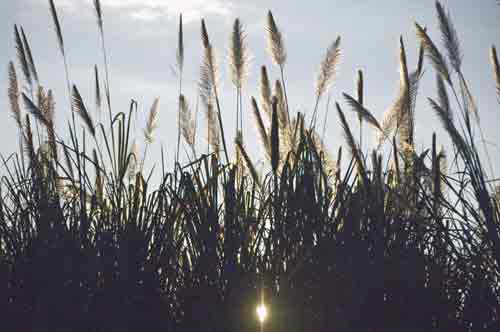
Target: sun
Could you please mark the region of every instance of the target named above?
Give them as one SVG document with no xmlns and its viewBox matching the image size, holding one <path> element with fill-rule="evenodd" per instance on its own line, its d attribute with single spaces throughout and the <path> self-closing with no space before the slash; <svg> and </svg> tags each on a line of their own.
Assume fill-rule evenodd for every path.
<svg viewBox="0 0 500 332">
<path fill-rule="evenodd" d="M 266 307 L 262 302 L 261 304 L 257 306 L 256 312 L 260 323 L 263 323 L 266 319 L 268 315 L 268 312 Z"/>
</svg>

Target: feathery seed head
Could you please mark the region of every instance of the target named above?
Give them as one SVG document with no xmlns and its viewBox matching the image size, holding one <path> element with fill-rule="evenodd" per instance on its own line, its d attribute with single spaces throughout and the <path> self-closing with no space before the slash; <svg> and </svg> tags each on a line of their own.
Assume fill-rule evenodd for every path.
<svg viewBox="0 0 500 332">
<path fill-rule="evenodd" d="M 178 69 L 182 72 L 184 61 L 184 44 L 183 33 L 183 29 L 182 12 L 179 17 L 178 39 L 178 43 L 176 56 Z"/>
<path fill-rule="evenodd" d="M 245 82 L 248 72 L 248 63 L 250 58 L 247 44 L 246 39 L 246 35 L 238 17 L 233 24 L 233 29 L 230 40 L 229 60 L 231 72 L 231 76 L 233 84 L 239 89 L 241 89 Z"/>
<path fill-rule="evenodd" d="M 260 139 L 267 157 L 270 159 L 271 155 L 270 147 L 270 143 L 266 128 L 259 109 L 256 99 L 253 96 L 251 100 L 252 108 L 256 124 Z"/>
<path fill-rule="evenodd" d="M 359 119 L 361 119 L 365 121 L 372 126 L 382 132 L 383 132 L 383 130 L 381 126 L 376 119 L 371 113 L 371 112 L 364 107 L 355 99 L 351 96 L 345 93 L 342 94 L 344 98 L 348 104 L 352 109 L 358 115 Z"/>
<path fill-rule="evenodd" d="M 21 37 L 21 35 L 18 29 L 17 25 L 15 25 L 14 28 L 14 34 L 16 47 L 17 55 L 18 60 L 21 66 L 22 71 L 26 82 L 31 88 L 32 85 L 32 80 L 31 73 L 28 61 L 28 56 L 27 58 L 25 47 Z"/>
<path fill-rule="evenodd" d="M 206 26 L 205 21 L 203 18 L 201 21 L 201 31 L 202 43 L 204 48 L 208 48 L 211 46 L 207 30 Z"/>
<path fill-rule="evenodd" d="M 54 2 L 54 0 L 49 0 L 50 8 L 51 13 L 55 28 L 58 41 L 59 48 L 64 58 L 65 53 L 64 44 L 61 28 L 56 9 Z"/>
<path fill-rule="evenodd" d="M 287 56 L 286 50 L 283 38 L 281 33 L 277 26 L 271 11 L 268 11 L 267 20 L 267 26 L 266 28 L 267 32 L 268 50 L 274 63 L 279 66 L 283 66 L 285 64 Z"/>
<path fill-rule="evenodd" d="M 497 95 L 500 96 L 500 67 L 497 54 L 496 47 L 492 45 L 490 52 L 490 58 L 493 68 L 494 76 L 496 84 Z"/>
<path fill-rule="evenodd" d="M 98 112 L 101 112 L 102 108 L 102 101 L 100 85 L 99 79 L 99 75 L 97 65 L 94 66 L 95 86 L 95 100 L 96 108 Z"/>
<path fill-rule="evenodd" d="M 102 10 L 100 2 L 100 0 L 94 0 L 93 3 L 94 3 L 94 7 L 96 14 L 96 15 L 98 22 L 99 27 L 102 29 L 103 25 L 103 21 Z"/>
<path fill-rule="evenodd" d="M 338 65 L 340 61 L 341 52 L 340 47 L 341 37 L 340 39 L 340 35 L 331 45 L 328 49 L 326 53 L 325 57 L 322 61 L 320 66 L 320 70 L 318 76 L 316 80 L 316 95 L 318 98 L 322 96 L 329 87 L 335 77 Z"/>
<path fill-rule="evenodd" d="M 266 67 L 263 65 L 262 67 L 261 65 L 260 87 L 261 103 L 265 113 L 268 115 L 269 119 L 271 118 L 271 105 L 272 99 L 271 94 L 272 96 L 271 88 L 268 76 Z"/>
<path fill-rule="evenodd" d="M 179 98 L 180 106 L 180 122 L 181 132 L 187 144 L 193 149 L 195 144 L 195 125 L 192 113 L 185 96 L 182 93 Z"/>
<path fill-rule="evenodd" d="M 218 154 L 220 150 L 220 134 L 216 111 L 212 102 L 206 105 L 207 129 L 207 140 L 209 145 L 212 149 L 212 151 Z"/>
<path fill-rule="evenodd" d="M 364 100 L 364 82 L 363 73 L 362 69 L 357 71 L 356 90 L 358 103 L 363 106 Z"/>
<path fill-rule="evenodd" d="M 441 74 L 446 82 L 451 85 L 451 80 L 449 71 L 448 66 L 444 58 L 430 38 L 427 33 L 426 30 L 417 23 L 415 23 L 417 37 L 420 41 L 424 49 L 426 54 L 434 68 L 437 72 Z"/>
<path fill-rule="evenodd" d="M 159 98 L 157 97 L 154 101 L 152 105 L 147 119 L 146 126 L 144 130 L 144 136 L 147 143 L 150 144 L 154 142 L 154 132 L 158 125 L 157 124 L 157 120 L 159 109 Z"/>
<path fill-rule="evenodd" d="M 449 14 L 445 10 L 443 6 L 440 1 L 436 1 L 436 6 L 443 44 L 444 44 L 450 63 L 452 67 L 457 73 L 460 72 L 460 69 L 462 61 L 462 54 L 457 33 L 454 27 L 451 19 Z"/>
<path fill-rule="evenodd" d="M 20 96 L 18 83 L 16 70 L 13 62 L 11 61 L 9 64 L 8 73 L 9 79 L 8 96 L 10 105 L 10 109 L 11 113 L 15 120 L 18 127 L 21 131 L 23 127 L 21 117 L 22 119 L 21 110 L 19 104 L 19 96 Z"/>
<path fill-rule="evenodd" d="M 39 83 L 38 73 L 37 72 L 33 57 L 29 43 L 24 31 L 24 30 L 21 26 L 21 34 L 22 36 L 24 49 L 26 57 L 27 64 L 29 68 L 30 73 L 37 84 Z"/>
<path fill-rule="evenodd" d="M 85 124 L 87 128 L 94 137 L 96 133 L 92 118 L 86 107 L 80 94 L 76 86 L 74 85 L 73 84 L 72 95 L 72 103 L 74 111 L 76 111 Z"/>
</svg>

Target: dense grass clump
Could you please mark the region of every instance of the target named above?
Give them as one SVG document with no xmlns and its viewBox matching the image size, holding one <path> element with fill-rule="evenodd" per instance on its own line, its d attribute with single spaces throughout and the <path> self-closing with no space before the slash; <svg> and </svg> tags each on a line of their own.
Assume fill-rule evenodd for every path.
<svg viewBox="0 0 500 332">
<path fill-rule="evenodd" d="M 102 12 L 99 0 L 94 1 L 104 58 L 104 80 L 95 67 L 95 115 L 67 76 L 68 94 L 72 100 L 67 133 L 56 130 L 54 95 L 40 81 L 23 28 L 14 28 L 19 66 L 9 63 L 9 102 L 19 133 L 20 152 L 4 159 L 6 167 L 0 186 L 0 325 L 4 331 L 254 331 L 260 328 L 275 331 L 500 331 L 500 191 L 483 167 L 476 132 L 482 136 L 477 108 L 461 67 L 462 52 L 451 19 L 440 3 L 436 4 L 444 48 L 444 54 L 419 24 L 415 27 L 421 46 L 415 70 L 409 68 L 403 38 L 400 42 L 400 80 L 398 97 L 380 122 L 363 102 L 363 72 L 358 72 L 356 96 L 344 94 L 345 106 L 357 114 L 361 129 L 374 130 L 378 135 L 377 149 L 367 150 L 351 129 L 340 103 L 334 105 L 345 136 L 345 147 L 334 157 L 324 148 L 317 107 L 334 80 L 341 55 L 341 37 L 328 47 L 315 84 L 315 108 L 310 116 L 292 113 L 288 103 L 285 66 L 287 57 L 285 40 L 272 13 L 268 12 L 267 33 L 270 56 L 282 75 L 273 83 L 262 66 L 259 97 L 250 99 L 256 127 L 268 163 L 267 174 L 258 171 L 245 147 L 248 134 L 243 132 L 243 97 L 249 57 L 243 24 L 236 19 L 231 37 L 230 61 L 231 77 L 237 97 L 236 133 L 233 146 L 223 128 L 217 60 L 204 20 L 201 26 L 203 55 L 199 85 L 200 108 L 205 112 L 206 146 L 199 137 L 199 123 L 183 92 L 184 38 L 180 17 L 176 67 L 179 79 L 178 126 L 175 169 L 168 171 L 162 157 L 156 182 L 144 167 L 148 148 L 154 141 L 159 102 L 153 102 L 144 130 L 145 150 L 140 152 L 131 131 L 138 105 L 132 100 L 129 112 L 114 112 L 109 84 Z M 428 100 L 453 143 L 447 151 L 439 148 L 435 134 L 428 150 L 416 151 L 414 133 L 417 92 L 427 58 L 437 75 L 437 96 Z M 54 2 L 49 2 L 62 57 L 66 59 L 63 36 Z M 262 327 L 254 315 L 257 303 L 266 302 L 271 315 Z M 497 91 L 500 97 L 500 72 L 495 47 L 491 52 Z M 189 162 L 181 166 L 179 151 L 187 151 Z"/>
</svg>

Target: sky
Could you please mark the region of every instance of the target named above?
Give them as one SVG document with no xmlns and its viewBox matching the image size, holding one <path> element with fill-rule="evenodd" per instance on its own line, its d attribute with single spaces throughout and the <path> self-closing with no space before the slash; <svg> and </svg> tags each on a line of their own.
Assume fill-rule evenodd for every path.
<svg viewBox="0 0 500 332">
<path fill-rule="evenodd" d="M 150 164 L 157 163 L 161 145 L 169 161 L 174 158 L 176 141 L 177 79 L 170 70 L 176 63 L 177 25 L 179 13 L 183 12 L 186 61 L 184 93 L 194 109 L 201 60 L 200 19 L 204 17 L 219 62 L 222 90 L 221 106 L 228 142 L 234 137 L 235 107 L 235 93 L 229 77 L 227 54 L 232 23 L 238 16 L 244 25 L 252 58 L 248 83 L 243 95 L 245 143 L 256 163 L 263 159 L 250 108 L 250 96 L 258 96 L 257 84 L 260 65 L 267 65 L 272 80 L 279 79 L 279 70 L 272 63 L 266 50 L 265 23 L 267 11 L 271 10 L 284 37 L 288 55 L 285 71 L 289 104 L 292 112 L 300 111 L 310 114 L 314 105 L 314 83 L 319 64 L 328 47 L 338 36 L 342 37 L 342 60 L 337 77 L 330 90 L 332 102 L 338 100 L 348 110 L 341 97 L 342 92 L 353 94 L 356 70 L 363 69 L 365 77 L 365 104 L 379 120 L 396 97 L 398 82 L 398 51 L 400 34 L 405 39 L 410 68 L 415 66 L 418 47 L 415 36 L 414 21 L 424 25 L 435 42 L 439 43 L 439 33 L 433 0 L 311 0 L 307 1 L 277 0 L 102 0 L 105 36 L 109 59 L 111 95 L 114 111 L 127 111 L 131 99 L 138 100 L 140 112 L 134 131 L 142 145 L 142 131 L 148 111 L 155 97 L 160 97 L 159 126 L 156 133 L 157 139 L 148 155 L 154 156 Z M 5 156 L 17 150 L 17 130 L 9 112 L 7 100 L 7 64 L 16 58 L 13 33 L 14 23 L 23 26 L 30 42 L 42 85 L 53 90 L 56 98 L 56 118 L 59 132 L 63 132 L 70 117 L 63 62 L 60 56 L 47 0 L 0 0 L 0 38 L 2 45 L 0 56 L 0 107 L 3 112 L 0 122 L 0 152 Z M 500 165 L 500 149 L 497 144 L 500 140 L 499 122 L 500 108 L 495 93 L 495 86 L 489 59 L 489 49 L 492 44 L 500 44 L 500 9 L 495 0 L 451 0 L 442 2 L 450 12 L 459 35 L 464 55 L 463 69 L 477 102 L 482 126 L 494 164 Z M 61 23 L 70 69 L 70 79 L 79 89 L 89 109 L 94 104 L 93 72 L 94 63 L 102 70 L 103 64 L 92 0 L 55 0 Z M 437 132 L 438 142 L 447 146 L 449 142 L 426 98 L 435 96 L 435 72 L 427 62 L 417 104 L 416 117 L 417 147 L 420 151 L 430 143 L 432 133 Z M 333 153 L 343 143 L 342 132 L 335 111 L 333 107 L 327 120 L 326 143 Z M 355 114 L 347 114 L 353 130 L 357 131 Z M 373 144 L 373 132 L 366 131 L 364 141 Z M 326 110 L 326 97 L 320 105 L 321 113 Z M 204 118 L 201 113 L 197 123 L 202 124 Z"/>
</svg>

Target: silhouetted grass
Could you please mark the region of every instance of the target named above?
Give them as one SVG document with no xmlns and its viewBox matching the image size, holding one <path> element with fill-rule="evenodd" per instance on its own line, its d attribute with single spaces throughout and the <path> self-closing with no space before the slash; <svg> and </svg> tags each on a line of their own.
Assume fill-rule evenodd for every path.
<svg viewBox="0 0 500 332">
<path fill-rule="evenodd" d="M 144 168 L 147 149 L 154 139 L 159 101 L 155 99 L 144 130 L 145 148 L 141 156 L 132 132 L 137 105 L 133 100 L 127 113 L 112 111 L 104 38 L 103 15 L 99 1 L 94 1 L 105 66 L 104 101 L 97 66 L 95 70 L 97 122 L 67 74 L 68 94 L 72 102 L 69 132 L 56 131 L 54 119 L 56 113 L 52 93 L 40 84 L 25 33 L 15 29 L 17 54 L 26 88 L 22 89 L 13 63 L 9 64 L 9 98 L 12 114 L 18 127 L 21 152 L 3 160 L 6 170 L 0 186 L 0 327 L 6 331 L 250 331 L 260 329 L 254 311 L 263 295 L 271 313 L 263 329 L 271 331 L 494 331 L 500 330 L 500 192 L 484 169 L 474 132 L 480 129 L 478 111 L 461 68 L 461 45 L 448 15 L 438 1 L 437 8 L 446 56 L 442 54 L 425 29 L 415 25 L 421 46 L 416 70 L 410 70 L 402 37 L 400 44 L 400 86 L 397 98 L 382 121 L 377 120 L 363 101 L 363 75 L 359 71 L 356 98 L 343 94 L 348 106 L 379 136 L 377 144 L 388 148 L 369 150 L 356 140 L 340 104 L 335 106 L 346 138 L 346 149 L 331 157 L 316 130 L 318 104 L 334 79 L 341 53 L 339 37 L 328 49 L 316 82 L 316 106 L 310 118 L 290 112 L 286 92 L 285 69 L 286 58 L 285 37 L 269 11 L 267 25 L 270 55 L 280 71 L 280 79 L 273 84 L 262 66 L 260 100 L 252 98 L 253 115 L 268 164 L 260 174 L 244 146 L 249 134 L 242 133 L 242 91 L 247 73 L 248 52 L 242 22 L 235 21 L 230 49 L 232 78 L 238 97 L 234 159 L 223 130 L 216 56 L 203 21 L 202 26 L 203 55 L 199 94 L 206 117 L 208 154 L 198 134 L 198 104 L 194 113 L 183 93 L 184 39 L 180 17 L 177 69 L 179 75 L 178 136 L 175 168 L 169 172 L 162 154 L 157 183 Z M 426 56 L 437 73 L 437 98 L 428 100 L 453 143 L 449 150 L 439 149 L 435 134 L 430 148 L 417 152 L 414 140 L 414 118 L 417 92 Z M 56 5 L 49 1 L 62 57 L 66 56 Z M 183 166 L 179 162 L 180 137 L 184 138 L 190 161 Z M 500 78 L 495 48 L 491 52 L 497 91 Z M 100 113 L 108 111 L 109 119 L 103 122 Z"/>
</svg>

